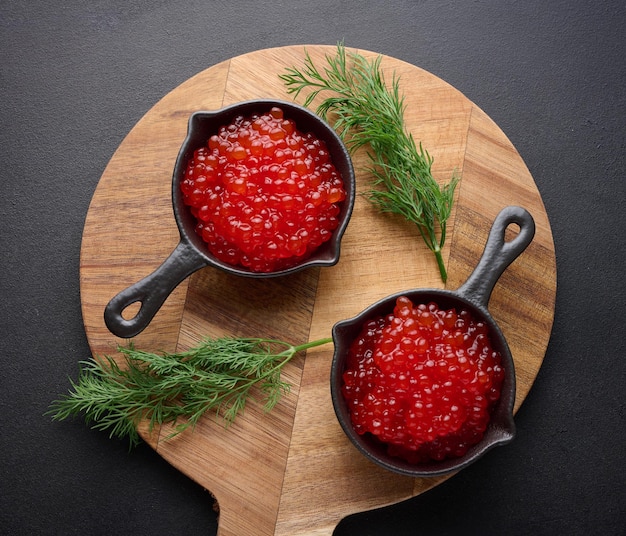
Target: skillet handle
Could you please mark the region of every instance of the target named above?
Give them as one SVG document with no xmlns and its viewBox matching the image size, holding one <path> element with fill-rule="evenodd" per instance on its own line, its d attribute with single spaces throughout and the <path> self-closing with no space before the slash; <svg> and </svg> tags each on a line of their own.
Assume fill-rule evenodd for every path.
<svg viewBox="0 0 626 536">
<path fill-rule="evenodd" d="M 485 307 L 488 303 L 495 284 L 505 270 L 527 247 L 533 239 L 535 232 L 535 223 L 533 218 L 527 210 L 518 206 L 507 206 L 499 213 L 494 221 L 487 240 L 484 251 L 476 267 L 465 283 L 458 288 L 456 293 Z M 519 226 L 519 234 L 510 241 L 505 241 L 505 232 L 508 226 L 514 223 Z"/>
<path fill-rule="evenodd" d="M 133 337 L 145 329 L 175 287 L 192 273 L 208 264 L 190 244 L 182 240 L 169 256 L 155 271 L 138 282 L 122 291 L 110 300 L 104 311 L 104 318 L 107 328 L 116 336 L 127 338 Z M 124 309 L 136 302 L 141 302 L 140 309 L 133 318 L 127 319 L 122 316 Z"/>
</svg>

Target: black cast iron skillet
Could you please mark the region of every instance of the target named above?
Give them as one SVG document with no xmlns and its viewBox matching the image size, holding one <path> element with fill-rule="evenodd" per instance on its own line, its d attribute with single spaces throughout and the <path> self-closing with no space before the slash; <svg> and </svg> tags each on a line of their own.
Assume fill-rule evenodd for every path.
<svg viewBox="0 0 626 536">
<path fill-rule="evenodd" d="M 340 253 L 340 243 L 350 218 L 355 200 L 355 177 L 351 159 L 345 146 L 333 129 L 318 116 L 309 110 L 293 103 L 276 100 L 253 100 L 232 105 L 217 111 L 202 111 L 192 114 L 189 120 L 187 136 L 182 145 L 175 164 L 172 183 L 172 198 L 174 215 L 180 234 L 180 242 L 166 260 L 151 274 L 117 294 L 107 305 L 104 312 L 105 323 L 111 332 L 120 337 L 133 337 L 145 329 L 174 288 L 192 273 L 209 265 L 235 275 L 256 278 L 283 276 L 314 266 L 332 266 L 338 262 Z M 228 124 L 237 116 L 247 116 L 268 112 L 274 105 L 282 108 L 285 118 L 292 118 L 301 132 L 311 132 L 326 143 L 333 163 L 343 179 L 346 198 L 342 203 L 338 225 L 329 241 L 323 244 L 304 261 L 288 269 L 266 273 L 259 273 L 224 263 L 211 254 L 202 238 L 195 231 L 195 219 L 183 201 L 180 187 L 188 160 L 192 157 L 194 150 L 206 144 L 209 137 L 217 132 L 220 126 Z M 122 314 L 127 307 L 139 301 L 141 305 L 134 318 L 125 318 Z"/>
<path fill-rule="evenodd" d="M 455 291 L 436 289 L 420 289 L 401 292 L 387 297 L 369 307 L 354 318 L 337 323 L 332 330 L 335 347 L 331 371 L 331 395 L 337 417 L 345 433 L 360 452 L 380 466 L 397 473 L 415 477 L 427 477 L 441 475 L 462 469 L 476 460 L 493 447 L 511 442 L 515 433 L 513 414 L 516 388 L 514 362 L 506 340 L 497 324 L 488 311 L 487 307 L 493 288 L 503 272 L 526 248 L 534 238 L 535 224 L 529 212 L 518 206 L 508 206 L 501 211 L 494 221 L 481 259 L 465 283 Z M 419 464 L 412 464 L 388 455 L 384 446 L 367 435 L 358 435 L 352 426 L 347 404 L 341 392 L 342 378 L 348 351 L 352 342 L 358 335 L 365 321 L 392 313 L 396 301 L 399 296 L 407 296 L 414 304 L 434 302 L 444 309 L 454 308 L 469 310 L 476 320 L 481 320 L 488 325 L 493 349 L 500 352 L 505 372 L 500 398 L 494 407 L 490 422 L 482 440 L 467 451 L 463 457 Z M 519 225 L 519 233 L 509 241 L 505 241 L 505 231 L 510 224 Z"/>
</svg>

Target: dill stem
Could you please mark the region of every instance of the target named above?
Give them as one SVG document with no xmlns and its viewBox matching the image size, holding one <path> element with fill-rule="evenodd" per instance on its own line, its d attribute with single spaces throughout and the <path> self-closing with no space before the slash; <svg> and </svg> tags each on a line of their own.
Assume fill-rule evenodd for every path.
<svg viewBox="0 0 626 536">
<path fill-rule="evenodd" d="M 437 244 L 433 250 L 436 258 L 440 273 L 443 283 L 446 283 L 447 279 L 447 273 L 441 250 Z"/>
<path fill-rule="evenodd" d="M 297 353 L 311 348 L 327 344 L 334 340 L 331 338 L 323 338 L 299 345 L 296 346 L 290 345 L 283 351 L 275 355 L 273 361 L 279 361 L 265 373 L 269 376 L 274 371 L 282 369 L 283 366 L 290 361 L 293 356 Z M 255 383 L 255 380 L 251 383 Z"/>
<path fill-rule="evenodd" d="M 332 342 L 334 340 L 331 338 L 325 338 L 313 341 L 293 347 L 295 353 L 309 349 L 315 347 L 327 344 Z"/>
</svg>

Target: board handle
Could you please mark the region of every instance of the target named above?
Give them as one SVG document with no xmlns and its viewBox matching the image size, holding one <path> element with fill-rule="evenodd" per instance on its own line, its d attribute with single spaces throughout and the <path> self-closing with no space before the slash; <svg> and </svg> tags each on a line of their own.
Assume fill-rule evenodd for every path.
<svg viewBox="0 0 626 536">
<path fill-rule="evenodd" d="M 531 214 L 524 208 L 517 206 L 506 206 L 497 216 L 493 223 L 482 255 L 476 267 L 465 283 L 457 289 L 456 293 L 482 306 L 487 307 L 491 294 L 496 283 L 506 268 L 524 251 L 533 239 L 535 232 L 535 223 Z M 520 232 L 512 239 L 506 242 L 505 237 L 506 229 L 512 224 L 517 224 Z"/>
<path fill-rule="evenodd" d="M 154 272 L 117 294 L 107 305 L 104 312 L 104 318 L 106 326 L 114 335 L 125 338 L 133 337 L 145 329 L 172 291 L 187 277 L 197 270 L 206 266 L 208 262 L 199 256 L 194 247 L 182 240 L 169 256 Z M 141 303 L 139 310 L 133 318 L 124 318 L 123 313 L 126 308 L 137 302 Z"/>
</svg>

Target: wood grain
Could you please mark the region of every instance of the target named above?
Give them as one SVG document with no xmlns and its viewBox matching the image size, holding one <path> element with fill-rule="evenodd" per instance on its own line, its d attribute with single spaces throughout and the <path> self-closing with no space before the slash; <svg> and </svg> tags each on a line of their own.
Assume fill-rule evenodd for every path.
<svg viewBox="0 0 626 536">
<path fill-rule="evenodd" d="M 208 416 L 193 430 L 167 441 L 168 428 L 141 433 L 158 453 L 214 495 L 220 507 L 219 535 L 330 535 L 342 516 L 420 495 L 446 478 L 414 479 L 389 473 L 366 461 L 348 442 L 337 423 L 330 400 L 329 379 L 332 345 L 315 348 L 291 362 L 283 374 L 293 387 L 270 414 L 263 412 L 262 401 L 252 400 L 243 416 L 226 429 L 220 421 Z M 545 355 L 553 319 L 556 288 L 555 257 L 549 222 L 538 190 L 520 155 L 496 124 L 480 109 L 453 87 L 422 69 L 387 56 L 381 61 L 388 80 L 398 74 L 407 104 L 406 126 L 435 157 L 434 177 L 445 182 L 456 171 L 462 177 L 448 231 L 449 236 L 444 253 L 449 273 L 448 288 L 455 289 L 467 278 L 480 257 L 492 220 L 506 204 L 525 206 L 535 218 L 538 231 L 532 244 L 506 271 L 493 292 L 489 308 L 507 338 L 515 360 L 518 385 L 516 411 L 527 396 Z M 119 340 L 107 331 L 102 310 L 114 295 L 154 270 L 179 243 L 171 205 L 171 174 L 192 111 L 216 109 L 234 102 L 262 97 L 289 99 L 278 75 L 288 66 L 303 64 L 305 46 L 295 46 L 257 51 L 225 61 L 194 76 L 159 101 L 130 132 L 111 159 L 94 194 L 85 223 L 81 253 L 80 279 L 84 324 L 93 354 L 112 354 Z M 258 280 L 234 277 L 212 268 L 204 268 L 179 285 L 145 331 L 134 339 L 141 348 L 171 351 L 188 348 L 206 336 L 270 336 L 298 343 L 329 336 L 333 323 L 357 314 L 369 304 L 394 292 L 418 287 L 441 288 L 435 260 L 423 245 L 415 228 L 395 217 L 382 215 L 359 194 L 343 243 L 340 262 L 333 268 L 314 269 L 284 278 Z M 363 153 L 354 155 L 358 192 L 362 192 L 372 179 L 363 170 L 366 160 Z M 318 64 L 335 47 L 309 46 L 305 48 Z"/>
</svg>

